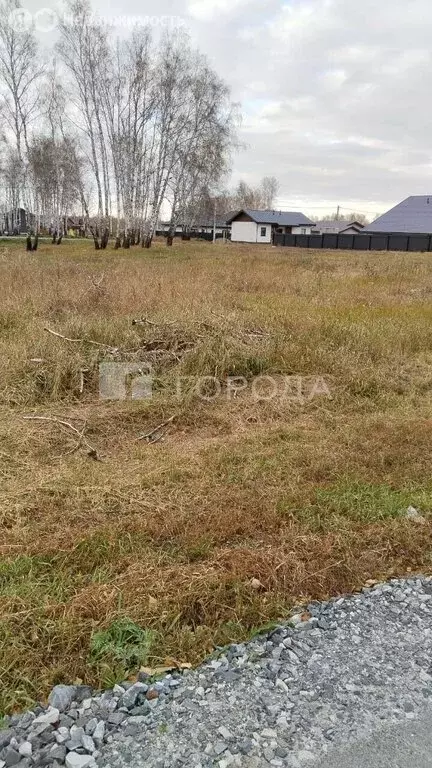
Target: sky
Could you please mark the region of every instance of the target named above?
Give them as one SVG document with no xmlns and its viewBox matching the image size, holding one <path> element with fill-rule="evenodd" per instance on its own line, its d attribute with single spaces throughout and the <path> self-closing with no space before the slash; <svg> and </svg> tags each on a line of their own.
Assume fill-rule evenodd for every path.
<svg viewBox="0 0 432 768">
<path fill-rule="evenodd" d="M 276 176 L 281 186 L 277 206 L 286 210 L 300 210 L 318 217 L 332 212 L 340 204 L 343 213 L 354 211 L 367 213 L 369 220 L 411 194 L 432 194 L 432 0 L 143 0 L 93 0 L 93 4 L 98 14 L 124 28 L 138 17 L 158 28 L 163 24 L 186 26 L 195 42 L 231 88 L 233 100 L 239 104 L 242 119 L 238 134 L 243 147 L 233 156 L 231 185 L 241 179 L 256 185 L 264 175 Z M 56 0 L 22 0 L 32 13 L 43 8 L 58 8 Z M 39 27 L 44 27 L 44 14 L 38 14 Z"/>
</svg>

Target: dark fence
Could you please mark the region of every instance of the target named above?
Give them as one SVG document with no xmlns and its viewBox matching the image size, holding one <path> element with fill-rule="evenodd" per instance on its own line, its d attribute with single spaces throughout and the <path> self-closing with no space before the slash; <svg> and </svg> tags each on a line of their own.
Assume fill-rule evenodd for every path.
<svg viewBox="0 0 432 768">
<path fill-rule="evenodd" d="M 325 234 L 321 235 L 313 234 L 309 235 L 278 234 L 274 235 L 274 245 L 281 246 L 320 249 L 332 249 L 378 251 L 386 250 L 393 251 L 432 251 L 432 235 L 406 234 L 355 234 Z"/>
<path fill-rule="evenodd" d="M 209 241 L 213 241 L 213 233 L 205 233 L 201 232 L 191 231 L 188 235 L 188 239 L 199 239 Z M 156 233 L 157 236 L 166 237 L 168 233 L 165 231 L 159 231 L 159 229 Z M 223 234 L 217 231 L 216 235 L 216 239 L 223 239 Z M 174 237 L 178 238 L 182 238 L 182 232 L 175 232 Z M 227 233 L 226 237 L 229 239 L 230 237 L 230 233 Z M 282 245 L 284 243 L 279 243 Z"/>
</svg>

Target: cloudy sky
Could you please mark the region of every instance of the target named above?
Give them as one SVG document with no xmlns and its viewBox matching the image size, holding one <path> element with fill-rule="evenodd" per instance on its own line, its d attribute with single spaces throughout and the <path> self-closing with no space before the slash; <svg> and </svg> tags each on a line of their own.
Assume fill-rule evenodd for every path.
<svg viewBox="0 0 432 768">
<path fill-rule="evenodd" d="M 171 23 L 184 24 L 217 71 L 231 86 L 233 99 L 240 104 L 243 117 L 240 136 L 246 147 L 234 158 L 232 182 L 242 178 L 254 185 L 265 175 L 275 175 L 280 183 L 280 206 L 286 209 L 300 208 L 307 213 L 327 214 L 339 203 L 346 212 L 353 209 L 372 214 L 381 212 L 410 194 L 432 194 L 432 0 L 143 0 L 93 0 L 96 9 L 104 17 L 148 16 L 154 24 L 160 16 L 174 17 Z M 50 0 L 41 0 L 38 7 L 46 7 Z"/>
</svg>

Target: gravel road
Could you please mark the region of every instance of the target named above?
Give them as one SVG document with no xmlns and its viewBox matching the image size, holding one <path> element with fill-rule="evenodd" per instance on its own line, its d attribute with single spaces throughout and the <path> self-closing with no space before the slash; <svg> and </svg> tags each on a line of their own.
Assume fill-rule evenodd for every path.
<svg viewBox="0 0 432 768">
<path fill-rule="evenodd" d="M 382 758 L 386 759 L 386 728 L 392 727 L 406 746 L 408 756 L 412 752 L 409 741 L 412 726 L 417 725 L 423 735 L 432 699 L 432 579 L 410 579 L 377 586 L 350 597 L 307 606 L 312 618 L 303 622 L 300 615 L 294 617 L 295 628 L 284 626 L 244 646 L 233 647 L 189 676 L 172 698 L 153 711 L 150 723 L 125 728 L 104 752 L 101 765 L 122 768 L 129 760 L 132 765 L 171 768 L 175 766 L 244 766 L 250 768 L 261 766 L 320 766 L 324 768 L 360 766 L 355 755 L 374 751 L 374 740 L 380 739 Z M 389 762 L 379 762 L 379 754 L 369 765 L 402 766 L 389 751 Z M 420 758 L 404 764 L 420 767 Z M 416 722 L 421 715 L 423 727 Z M 430 754 L 426 765 L 432 765 Z"/>
<path fill-rule="evenodd" d="M 313 603 L 286 624 L 246 644 L 230 646 L 196 670 L 182 676 L 174 673 L 155 683 L 143 676 L 139 683 L 116 686 L 114 690 L 85 698 L 86 691 L 63 687 L 54 689 L 49 710 L 40 709 L 11 720 L 9 732 L 0 732 L 0 768 L 15 764 L 22 768 L 38 765 L 84 768 L 97 764 L 106 768 L 181 768 L 244 766 L 248 768 L 271 766 L 333 768 L 421 768 L 432 765 L 432 578 L 395 580 L 366 589 L 362 593 L 322 603 Z"/>
</svg>

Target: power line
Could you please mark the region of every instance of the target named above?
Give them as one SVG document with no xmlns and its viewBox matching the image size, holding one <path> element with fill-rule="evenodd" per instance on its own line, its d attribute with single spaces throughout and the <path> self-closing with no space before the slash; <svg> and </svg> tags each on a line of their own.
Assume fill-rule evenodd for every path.
<svg viewBox="0 0 432 768">
<path fill-rule="evenodd" d="M 368 211 L 354 207 L 349 208 L 344 206 L 339 206 L 340 210 L 349 212 L 376 215 L 377 211 L 376 209 L 373 211 Z M 301 204 L 309 209 L 318 210 L 334 210 L 335 206 L 330 205 L 326 206 L 317 206 L 313 204 L 309 204 L 305 205 Z M 284 205 L 291 206 L 297 206 L 300 204 L 298 202 L 294 203 L 286 201 L 282 198 L 278 198 Z"/>
<path fill-rule="evenodd" d="M 375 211 L 369 211 L 361 210 L 357 208 L 348 208 L 344 206 L 340 206 L 340 210 L 344 210 L 350 212 L 354 212 L 373 215 L 376 214 L 376 208 Z"/>
</svg>

